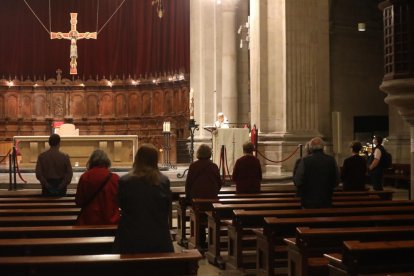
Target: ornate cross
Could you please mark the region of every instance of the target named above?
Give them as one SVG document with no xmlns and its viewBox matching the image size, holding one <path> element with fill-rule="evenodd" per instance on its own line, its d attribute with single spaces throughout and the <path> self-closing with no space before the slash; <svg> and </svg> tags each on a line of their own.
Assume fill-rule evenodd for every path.
<svg viewBox="0 0 414 276">
<path fill-rule="evenodd" d="M 77 13 L 70 13 L 71 20 L 70 21 L 71 24 L 71 28 L 70 32 L 66 33 L 58 32 L 51 32 L 51 39 L 67 39 L 71 41 L 70 52 L 70 59 L 71 57 L 70 66 L 70 74 L 72 75 L 76 75 L 77 73 L 77 40 L 84 39 L 97 39 L 97 32 L 91 32 L 79 33 L 77 30 Z"/>
</svg>

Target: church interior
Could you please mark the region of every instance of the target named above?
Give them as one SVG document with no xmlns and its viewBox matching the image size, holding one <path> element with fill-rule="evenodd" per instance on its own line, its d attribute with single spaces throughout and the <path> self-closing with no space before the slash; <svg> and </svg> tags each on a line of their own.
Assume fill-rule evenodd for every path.
<svg viewBox="0 0 414 276">
<path fill-rule="evenodd" d="M 20 242 L 26 246 L 26 253 L 0 254 L 0 275 L 21 275 L 31 270 L 34 275 L 49 275 L 65 269 L 64 275 L 86 274 L 75 266 L 106 275 L 142 275 L 245 275 L 414 275 L 413 257 L 414 250 L 412 204 L 414 193 L 412 180 L 414 85 L 414 4 L 406 0 L 51 0 L 2 0 L 0 38 L 0 234 L 0 251 L 17 248 Z M 177 256 L 154 255 L 151 265 L 142 260 L 149 256 L 136 256 L 130 265 L 112 259 L 97 261 L 101 255 L 111 253 L 108 241 L 73 241 L 72 250 L 58 243 L 57 238 L 101 237 L 114 235 L 114 228 L 73 230 L 55 230 L 60 227 L 72 227 L 79 211 L 74 202 L 76 185 L 92 151 L 98 148 L 108 153 L 114 171 L 122 175 L 130 171 L 137 148 L 144 143 L 152 144 L 157 148 L 160 166 L 171 180 L 173 199 L 171 210 L 171 231 Z M 297 206 L 292 176 L 296 160 L 302 156 L 303 146 L 314 137 L 321 137 L 326 143 L 325 152 L 334 157 L 339 167 L 351 155 L 350 144 L 356 140 L 362 142 L 364 154 L 371 154 L 374 135 L 384 137 L 383 145 L 392 156 L 392 166 L 384 172 L 385 191 L 377 193 L 371 189 L 358 193 L 334 192 L 334 201 L 342 219 L 322 210 L 307 214 L 292 213 Z M 253 128 L 257 136 L 256 153 L 263 171 L 262 189 L 257 198 L 237 196 L 233 187 L 227 185 L 217 201 L 187 203 L 183 201 L 185 174 L 201 143 L 213 146 L 213 162 L 223 168 L 220 144 L 227 143 L 226 163 L 232 169 L 237 158 L 243 155 L 241 144 L 252 137 Z M 66 198 L 55 202 L 39 199 L 40 184 L 33 174 L 38 155 L 47 148 L 49 134 L 61 132 L 62 150 L 69 153 L 75 173 Z M 56 238 L 56 252 L 38 253 L 38 267 L 24 258 L 30 255 L 29 238 L 31 246 L 41 248 L 48 245 L 33 245 L 41 239 Z M 17 168 L 25 190 L 13 191 L 10 152 L 14 145 L 17 149 Z M 93 263 L 82 264 L 80 259 L 41 261 L 42 254 L 90 256 L 94 253 Z M 213 129 L 218 112 L 226 115 L 231 135 Z M 205 249 L 197 238 L 201 226 L 207 229 L 209 246 Z M 16 220 L 32 216 L 37 215 L 37 220 L 26 224 Z M 371 259 L 368 254 L 377 254 L 380 263 Z M 278 227 L 286 231 L 286 235 L 277 232 Z M 323 224 L 317 217 L 329 218 Z M 12 265 L 16 261 L 23 269 Z"/>
</svg>

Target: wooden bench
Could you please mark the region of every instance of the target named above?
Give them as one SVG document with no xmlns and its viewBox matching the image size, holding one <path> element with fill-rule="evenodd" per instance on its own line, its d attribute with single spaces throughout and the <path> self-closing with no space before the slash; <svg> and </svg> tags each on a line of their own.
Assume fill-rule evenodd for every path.
<svg viewBox="0 0 414 276">
<path fill-rule="evenodd" d="M 34 203 L 0 203 L 0 210 L 5 209 L 36 209 L 55 208 L 76 208 L 77 206 L 75 202 L 42 202 L 38 203 L 36 202 Z"/>
<path fill-rule="evenodd" d="M 400 186 L 401 185 L 409 185 L 411 180 L 411 165 L 409 164 L 392 164 L 392 167 L 385 170 L 383 176 L 385 184 L 390 184 L 396 187 Z"/>
<path fill-rule="evenodd" d="M 329 275 L 333 275 L 337 276 L 344 275 L 360 275 L 384 273 L 387 275 L 400 272 L 405 273 L 411 272 L 412 276 L 414 273 L 414 240 L 405 240 L 403 241 L 375 241 L 371 242 L 351 241 L 345 241 L 343 244 L 342 254 L 335 253 L 333 254 L 325 254 L 325 256 L 329 262 Z"/>
<path fill-rule="evenodd" d="M 114 236 L 102 236 L 100 237 L 75 237 L 53 238 L 50 237 L 46 238 L 27 238 L 5 239 L 0 239 L 0 256 L 46 256 L 69 255 L 82 255 L 105 254 L 110 254 L 112 250 L 114 241 Z"/>
<path fill-rule="evenodd" d="M 296 197 L 268 198 L 269 197 L 261 198 L 239 198 L 236 193 L 234 198 L 205 199 L 193 199 L 189 209 L 190 233 L 189 239 L 186 238 L 186 226 L 187 216 L 185 211 L 184 213 L 186 203 L 182 203 L 177 213 L 177 219 L 178 223 L 177 230 L 177 238 L 180 245 L 190 248 L 197 248 L 201 250 L 198 233 L 200 232 L 201 227 L 206 227 L 208 224 L 207 217 L 204 212 L 212 210 L 214 206 L 211 204 L 218 202 L 224 204 L 229 204 L 230 209 L 275 209 L 280 208 L 285 209 L 285 205 L 281 203 L 296 203 L 287 208 L 300 208 L 300 198 Z M 350 196 L 352 195 L 339 196 L 335 195 L 332 200 L 340 202 L 343 201 L 363 201 L 367 202 L 372 201 L 377 201 L 385 197 L 381 197 L 378 195 L 371 195 L 368 194 L 364 195 Z M 250 204 L 254 204 L 254 208 L 249 208 Z"/>
<path fill-rule="evenodd" d="M 0 227 L 0 239 L 23 238 L 44 238 L 51 237 L 55 238 L 62 237 L 80 237 L 103 236 L 114 236 L 117 229 L 117 225 L 72 225 L 70 226 L 26 226 L 12 227 Z"/>
<path fill-rule="evenodd" d="M 350 240 L 370 241 L 383 240 L 402 240 L 414 237 L 414 226 L 383 226 L 361 227 L 336 227 L 332 228 L 298 227 L 296 230 L 295 238 L 289 238 L 284 240 L 288 247 L 288 257 L 289 275 L 303 276 L 312 275 L 318 275 L 327 274 L 327 259 L 323 258 L 322 261 L 317 262 L 311 261 L 320 259 L 326 253 L 331 253 L 340 252 L 343 241 Z"/>
<path fill-rule="evenodd" d="M 14 198 L 21 197 L 45 197 L 41 195 L 40 183 L 39 186 L 39 190 L 35 190 L 11 191 L 0 191 L 0 198 L 7 198 L 16 197 Z M 68 190 L 66 196 L 69 197 L 74 197 L 76 193 L 76 190 Z"/>
<path fill-rule="evenodd" d="M 4 217 L 0 217 L 0 227 L 7 227 L 28 226 L 46 226 L 69 225 L 74 225 L 76 221 L 77 217 L 76 215 L 68 216 L 59 215 L 55 216 L 22 216 Z"/>
<path fill-rule="evenodd" d="M 32 209 L 27 208 L 23 209 L 0 209 L 0 217 L 22 216 L 59 216 L 78 215 L 80 211 L 80 208 L 34 208 Z"/>
<path fill-rule="evenodd" d="M 43 203 L 62 202 L 75 202 L 75 197 L 49 197 L 37 196 L 33 196 L 31 197 L 0 197 L 0 203 L 2 204 L 15 203 L 38 203 L 45 202 Z"/>
<path fill-rule="evenodd" d="M 226 204 L 214 203 L 211 211 L 207 212 L 208 220 L 208 250 L 206 253 L 207 260 L 211 263 L 223 267 L 224 263 L 220 256 L 220 251 L 222 251 L 224 247 L 227 247 L 227 240 L 223 237 L 227 236 L 225 227 L 222 226 L 224 221 L 232 218 L 233 210 L 239 209 L 248 210 L 267 210 L 300 209 L 300 202 L 287 202 L 289 203 L 269 204 Z M 334 201 L 334 207 L 352 207 L 365 206 L 363 207 L 372 206 L 391 206 L 414 205 L 414 202 L 403 200 L 394 201 L 386 200 L 379 200 L 351 201 L 353 197 L 349 196 L 347 197 L 335 197 L 334 200 L 343 200 L 343 198 L 350 201 L 340 201 L 338 202 Z M 358 196 L 353 199 L 358 199 L 361 197 Z"/>
<path fill-rule="evenodd" d="M 264 225 L 264 217 L 294 218 L 322 216 L 326 217 L 329 216 L 344 216 L 385 214 L 411 214 L 414 210 L 414 205 L 409 205 L 407 206 L 402 206 L 368 207 L 362 208 L 358 207 L 340 208 L 312 209 L 273 210 L 233 210 L 233 220 L 227 225 L 228 229 L 228 254 L 226 262 L 226 267 L 228 266 L 234 269 L 243 269 L 245 265 L 243 258 L 243 239 L 246 233 L 253 234 L 249 229 L 256 228 L 262 228 Z M 252 265 L 256 266 L 256 258 L 254 253 L 254 257 L 250 258 Z M 253 245 L 255 245 L 256 239 L 252 239 Z"/>
<path fill-rule="evenodd" d="M 289 237 L 294 237 L 295 233 L 295 228 L 299 226 L 316 227 L 335 227 L 384 226 L 395 225 L 399 226 L 404 225 L 414 225 L 413 214 L 403 214 L 381 215 L 369 215 L 326 217 L 281 218 L 265 218 L 263 231 L 259 230 L 255 231 L 257 235 L 257 275 L 274 275 L 274 268 L 281 269 L 281 265 L 277 266 L 276 259 L 280 258 L 280 254 L 274 249 L 283 244 L 283 239 Z M 307 268 L 312 267 L 313 275 L 322 275 L 327 273 L 326 267 L 327 263 L 321 258 L 311 258 Z M 295 265 L 289 264 L 290 272 L 298 273 Z M 287 239 L 284 240 L 291 244 L 293 240 Z M 322 237 L 320 246 L 323 247 L 324 242 Z M 371 237 L 365 237 L 368 239 Z"/>
<path fill-rule="evenodd" d="M 53 256 L 9 257 L 0 257 L 0 269 L 2 275 L 15 276 L 19 275 L 46 276 L 53 276 L 57 275 L 64 276 L 86 276 L 95 275 L 106 276 L 121 275 L 125 276 L 134 275 L 197 275 L 198 262 L 203 256 L 196 250 L 187 250 L 179 253 L 156 253 L 134 254 L 123 255 L 115 254 L 85 255 Z"/>
</svg>

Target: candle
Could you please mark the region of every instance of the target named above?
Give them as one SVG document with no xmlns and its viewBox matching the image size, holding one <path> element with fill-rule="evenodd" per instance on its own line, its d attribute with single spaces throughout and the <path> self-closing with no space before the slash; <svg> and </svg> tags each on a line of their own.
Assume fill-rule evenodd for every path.
<svg viewBox="0 0 414 276">
<path fill-rule="evenodd" d="M 194 91 L 192 87 L 190 90 L 189 104 L 190 116 L 191 121 L 193 118 L 194 120 Z"/>
<path fill-rule="evenodd" d="M 166 122 L 163 122 L 163 132 L 167 131 L 166 130 Z"/>
</svg>

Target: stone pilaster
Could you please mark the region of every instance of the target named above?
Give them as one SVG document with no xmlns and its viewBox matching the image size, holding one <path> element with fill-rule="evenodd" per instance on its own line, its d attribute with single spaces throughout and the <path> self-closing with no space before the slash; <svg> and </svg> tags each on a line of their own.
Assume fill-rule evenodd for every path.
<svg viewBox="0 0 414 276">
<path fill-rule="evenodd" d="M 230 123 L 237 123 L 238 119 L 237 117 L 238 109 L 237 84 L 237 31 L 237 24 L 236 26 L 237 18 L 236 9 L 238 0 L 227 0 L 223 1 L 221 14 L 222 18 L 221 30 L 222 38 L 222 81 L 222 110 L 227 117 Z"/>
<path fill-rule="evenodd" d="M 250 1 L 251 31 L 251 123 L 257 125 L 260 130 L 259 148 L 269 159 L 277 161 L 284 159 L 293 152 L 299 143 L 304 143 L 312 137 L 318 135 L 328 135 L 331 131 L 330 121 L 329 66 L 329 5 L 327 0 L 293 0 L 265 1 Z M 265 170 L 267 174 L 276 174 L 286 170 L 291 170 L 298 155 L 283 163 L 275 164 L 262 160 L 265 164 Z"/>
</svg>

